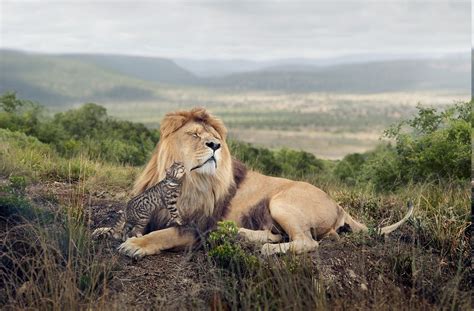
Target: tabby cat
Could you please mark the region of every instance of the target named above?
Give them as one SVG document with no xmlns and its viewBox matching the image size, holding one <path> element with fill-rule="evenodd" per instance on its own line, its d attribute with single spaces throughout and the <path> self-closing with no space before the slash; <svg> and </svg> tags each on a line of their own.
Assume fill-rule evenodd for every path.
<svg viewBox="0 0 474 311">
<path fill-rule="evenodd" d="M 167 209 L 169 213 L 170 217 L 166 226 L 173 224 L 182 225 L 183 221 L 176 207 L 177 199 L 180 195 L 183 178 L 185 174 L 185 169 L 183 164 L 179 162 L 175 162 L 171 167 L 166 170 L 166 177 L 158 183 L 130 200 L 127 205 L 124 211 L 119 212 L 120 216 L 116 222 L 112 227 L 104 227 L 98 228 L 91 234 L 95 238 L 101 236 L 112 237 L 125 241 L 128 237 L 141 236 L 144 229 L 150 219 L 151 214 L 157 209 Z"/>
</svg>

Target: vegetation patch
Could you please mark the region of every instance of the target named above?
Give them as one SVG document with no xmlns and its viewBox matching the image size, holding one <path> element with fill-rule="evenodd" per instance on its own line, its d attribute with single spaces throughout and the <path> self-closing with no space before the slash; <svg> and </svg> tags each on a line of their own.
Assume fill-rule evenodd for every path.
<svg viewBox="0 0 474 311">
<path fill-rule="evenodd" d="M 100 247 L 91 242 L 84 215 L 84 210 L 82 206 L 59 206 L 54 210 L 48 210 L 36 205 L 27 198 L 25 190 L 26 183 L 24 177 L 13 176 L 0 188 L 0 222 L 1 226 L 0 239 L 2 240 L 0 264 L 0 303 L 4 309 L 25 309 L 58 310 L 83 308 L 99 305 L 103 295 L 102 290 L 110 275 L 113 264 L 99 260 Z"/>
<path fill-rule="evenodd" d="M 371 152 L 364 154 L 350 154 L 338 163 L 334 171 L 335 175 L 348 184 L 360 183 L 365 184 L 370 183 L 380 190 L 391 190 L 405 186 L 411 182 L 442 181 L 455 182 L 459 181 L 464 182 L 470 178 L 471 132 L 471 102 L 467 103 L 460 103 L 439 112 L 435 109 L 418 106 L 418 114 L 414 117 L 396 124 L 385 131 L 385 137 L 395 140 L 395 146 L 390 145 L 382 146 Z"/>
</svg>

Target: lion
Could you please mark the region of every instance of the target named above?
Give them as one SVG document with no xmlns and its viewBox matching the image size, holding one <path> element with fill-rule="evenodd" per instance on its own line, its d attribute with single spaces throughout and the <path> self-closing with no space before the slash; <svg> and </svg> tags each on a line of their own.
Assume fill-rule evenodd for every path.
<svg viewBox="0 0 474 311">
<path fill-rule="evenodd" d="M 348 225 L 353 232 L 363 231 L 368 232 L 367 226 L 355 220 L 325 192 L 310 183 L 263 175 L 256 171 L 249 170 L 240 162 L 232 158 L 226 141 L 227 131 L 222 121 L 209 113 L 203 108 L 195 108 L 189 111 L 180 111 L 166 114 L 160 125 L 160 140 L 143 172 L 136 180 L 133 191 L 135 195 L 144 191 L 165 177 L 166 169 L 175 162 L 183 162 L 187 173 L 183 182 L 181 195 L 178 200 L 177 207 L 187 226 L 166 227 L 166 218 L 159 214 L 153 215 L 143 236 L 129 238 L 119 246 L 119 252 L 132 257 L 138 258 L 159 253 L 165 250 L 175 250 L 191 248 L 197 244 L 205 234 L 214 228 L 219 220 L 230 220 L 235 222 L 239 228 L 239 236 L 250 242 L 263 244 L 261 251 L 264 255 L 291 252 L 299 254 L 316 250 L 320 239 L 327 237 L 338 237 L 337 230 Z M 397 229 L 411 216 L 414 208 L 411 204 L 406 215 L 398 223 L 378 229 L 381 234 L 387 234 Z"/>
</svg>

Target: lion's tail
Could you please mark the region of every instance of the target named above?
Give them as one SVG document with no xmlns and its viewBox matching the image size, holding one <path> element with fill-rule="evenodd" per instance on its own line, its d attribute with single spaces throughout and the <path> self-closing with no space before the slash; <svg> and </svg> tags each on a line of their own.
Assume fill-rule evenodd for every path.
<svg viewBox="0 0 474 311">
<path fill-rule="evenodd" d="M 350 214 L 344 211 L 344 220 L 341 224 L 341 225 L 348 224 L 352 232 L 360 232 L 360 231 L 364 232 L 368 232 L 368 227 L 352 218 Z"/>
<path fill-rule="evenodd" d="M 156 183 L 158 176 L 158 152 L 156 148 L 153 153 L 151 158 L 143 171 L 140 175 L 135 182 L 132 193 L 133 197 L 143 192 L 148 188 Z"/>
<path fill-rule="evenodd" d="M 413 204 L 410 200 L 410 202 L 408 202 L 408 211 L 402 219 L 396 223 L 388 226 L 383 227 L 378 229 L 379 234 L 387 234 L 392 232 L 399 228 L 402 225 L 410 218 L 413 212 L 414 206 L 413 208 Z M 364 224 L 360 223 L 352 218 L 347 212 L 345 212 L 344 217 L 344 223 L 350 226 L 351 230 L 354 232 L 358 232 L 362 231 L 364 232 L 368 232 L 368 228 Z"/>
<path fill-rule="evenodd" d="M 380 228 L 380 233 L 383 234 L 387 234 L 397 229 L 408 220 L 411 216 L 413 212 L 414 207 L 412 202 L 410 200 L 408 203 L 408 211 L 402 219 L 398 222 L 394 224 Z"/>
</svg>

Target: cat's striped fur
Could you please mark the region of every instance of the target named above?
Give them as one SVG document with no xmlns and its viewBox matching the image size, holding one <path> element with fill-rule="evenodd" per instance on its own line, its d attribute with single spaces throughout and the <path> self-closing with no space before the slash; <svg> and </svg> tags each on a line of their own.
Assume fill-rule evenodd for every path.
<svg viewBox="0 0 474 311">
<path fill-rule="evenodd" d="M 106 227 L 98 228 L 92 233 L 93 237 L 105 236 L 125 240 L 130 237 L 141 236 L 145 227 L 149 221 L 152 214 L 156 209 L 167 209 L 170 217 L 166 226 L 174 224 L 183 225 L 183 221 L 176 207 L 177 200 L 181 192 L 182 181 L 185 173 L 185 169 L 183 164 L 179 162 L 175 162 L 166 172 L 166 177 L 157 184 L 151 187 L 142 193 L 136 196 L 129 201 L 125 210 L 120 212 L 120 216 L 116 222 L 112 227 Z"/>
</svg>

